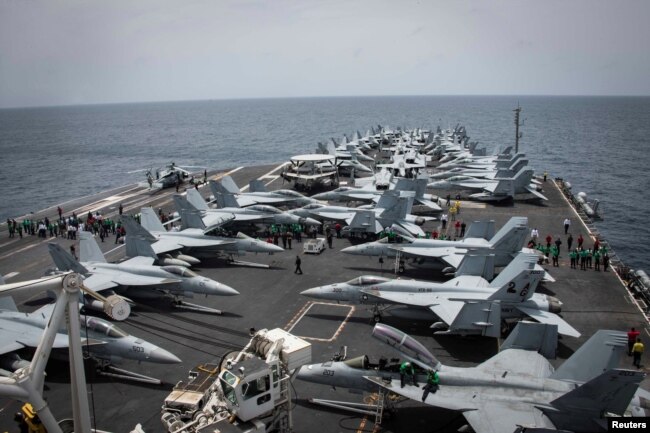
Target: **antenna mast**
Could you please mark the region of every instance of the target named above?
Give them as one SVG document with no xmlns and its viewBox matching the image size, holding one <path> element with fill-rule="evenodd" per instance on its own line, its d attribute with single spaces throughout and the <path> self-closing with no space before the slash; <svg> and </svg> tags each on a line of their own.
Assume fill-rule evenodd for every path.
<svg viewBox="0 0 650 433">
<path fill-rule="evenodd" d="M 515 118 L 514 121 L 516 129 L 515 130 L 515 153 L 518 153 L 518 148 L 519 140 L 522 136 L 523 134 L 519 132 L 519 127 L 523 125 L 520 122 L 520 113 L 522 109 L 521 108 L 518 103 L 517 108 L 513 110 L 515 114 Z"/>
</svg>

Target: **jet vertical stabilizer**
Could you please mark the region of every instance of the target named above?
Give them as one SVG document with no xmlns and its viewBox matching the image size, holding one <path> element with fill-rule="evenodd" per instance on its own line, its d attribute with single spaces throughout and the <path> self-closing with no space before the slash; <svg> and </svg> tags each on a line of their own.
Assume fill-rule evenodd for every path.
<svg viewBox="0 0 650 433">
<path fill-rule="evenodd" d="M 157 232 L 166 232 L 166 229 L 155 212 L 150 206 L 145 208 L 141 208 L 141 225 L 134 221 L 130 225 L 136 233 L 132 233 L 132 230 L 127 227 L 127 235 L 136 234 L 137 236 L 141 236 L 152 242 L 156 240 L 148 231 Z M 124 219 L 130 219 L 129 217 Z"/>
<path fill-rule="evenodd" d="M 627 350 L 627 336 L 624 332 L 609 330 L 599 330 L 553 373 L 550 377 L 554 379 L 581 382 L 587 382 L 605 371 L 616 368 L 618 365 L 622 353 Z"/>
<path fill-rule="evenodd" d="M 495 223 L 494 219 L 489 221 L 473 221 L 469 226 L 467 230 L 463 239 L 477 238 L 482 239 L 490 240 L 494 237 L 495 231 Z"/>
<path fill-rule="evenodd" d="M 187 201 L 193 205 L 197 209 L 203 211 L 209 210 L 209 207 L 204 199 L 196 189 L 192 189 L 187 190 L 186 197 Z"/>
<path fill-rule="evenodd" d="M 488 281 L 493 279 L 494 277 L 495 258 L 493 254 L 482 254 L 474 250 L 470 250 L 463 259 L 460 264 L 455 273 L 456 277 L 465 275 L 476 276 L 480 276 Z"/>
<path fill-rule="evenodd" d="M 544 271 L 533 269 L 537 259 L 537 254 L 527 254 L 521 253 L 490 283 L 490 287 L 498 289 L 487 298 L 490 300 L 497 300 L 503 302 L 523 302 L 533 296 L 539 283 L 544 275 Z M 528 263 L 527 266 L 521 262 Z"/>
<path fill-rule="evenodd" d="M 610 413 L 622 416 L 625 412 L 645 375 L 642 371 L 636 371 L 615 369 L 606 371 L 588 382 L 550 402 L 555 409 L 560 409 L 560 413 L 541 407 L 540 408 L 552 421 L 557 428 L 575 430 L 571 424 L 575 422 L 570 415 L 578 413 L 583 417 L 587 414 L 592 414 L 591 419 L 598 420 L 604 413 Z"/>
<path fill-rule="evenodd" d="M 254 179 L 249 182 L 249 192 L 266 192 L 268 191 L 266 187 L 263 182 L 259 179 Z"/>
<path fill-rule="evenodd" d="M 223 176 L 219 181 L 213 182 L 216 184 L 224 188 L 226 192 L 228 192 L 232 194 L 238 194 L 241 192 L 239 188 L 235 183 L 231 176 Z"/>
<path fill-rule="evenodd" d="M 53 243 L 48 243 L 49 252 L 57 268 L 61 271 L 72 271 L 80 274 L 85 276 L 89 275 L 89 271 L 82 265 L 78 261 L 74 259 L 71 254 L 64 250 L 60 245 Z"/>
<path fill-rule="evenodd" d="M 84 232 L 79 232 L 78 234 L 80 238 L 80 251 L 79 258 L 80 262 L 101 262 L 105 263 L 107 262 L 103 254 L 93 236 L 90 232 Z"/>
<path fill-rule="evenodd" d="M 512 253 L 518 251 L 520 251 L 524 244 L 528 231 L 527 225 L 528 221 L 527 217 L 512 217 L 495 235 L 490 241 L 492 248 L 502 253 Z"/>
</svg>

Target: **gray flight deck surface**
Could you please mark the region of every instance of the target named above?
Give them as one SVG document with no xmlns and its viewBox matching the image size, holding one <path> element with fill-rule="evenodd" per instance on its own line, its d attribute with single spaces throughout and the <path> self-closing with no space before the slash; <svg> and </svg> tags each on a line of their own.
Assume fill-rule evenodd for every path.
<svg viewBox="0 0 650 433">
<path fill-rule="evenodd" d="M 372 314 L 363 307 L 313 302 L 299 295 L 302 290 L 367 274 L 390 276 L 395 264 L 387 258 L 381 271 L 378 259 L 339 253 L 351 241 L 334 239 L 334 249 L 328 249 L 318 256 L 302 254 L 302 245 L 294 240 L 293 249 L 273 255 L 247 254 L 241 260 L 270 264 L 271 269 L 230 266 L 222 262 L 205 260 L 196 271 L 234 288 L 242 295 L 231 297 L 199 297 L 189 301 L 224 310 L 222 316 L 172 309 L 164 301 L 135 307 L 131 317 L 118 326 L 176 354 L 184 363 L 172 366 L 124 362 L 121 367 L 163 379 L 166 384 L 162 386 L 140 385 L 87 374 L 97 428 L 126 433 L 139 421 L 147 432 L 161 432 L 160 408 L 173 383 L 186 379 L 188 371 L 197 364 L 217 361 L 225 354 L 247 344 L 249 329 L 281 327 L 312 342 L 312 363 L 327 361 L 343 345 L 347 345 L 349 359 L 366 353 L 374 363 L 382 353 L 390 358 L 398 355 L 370 336 L 373 327 Z M 545 284 L 539 291 L 557 296 L 564 303 L 562 316 L 583 334 L 580 339 L 565 337 L 560 340 L 558 364 L 569 356 L 599 328 L 626 330 L 632 325 L 642 330 L 642 337 L 650 341 L 646 320 L 614 272 L 570 270 L 563 225 L 564 218 L 569 217 L 575 246 L 579 233 L 583 235 L 587 247 L 593 246 L 593 239 L 553 182 L 549 180 L 542 186 L 549 201 L 540 205 L 520 203 L 510 206 L 491 206 L 463 201 L 459 218 L 469 223 L 477 219 L 495 219 L 498 229 L 512 215 L 528 216 L 530 229 L 537 226 L 542 240 L 548 233 L 563 240 L 559 267 L 545 266 L 557 281 Z M 373 418 L 313 406 L 307 401 L 310 397 L 360 402 L 361 395 L 295 380 L 294 428 L 296 432 L 373 431 Z M 446 365 L 473 366 L 497 353 L 498 342 L 489 338 L 448 336 L 433 336 L 428 323 L 398 319 L 386 314 L 383 321 L 414 336 Z M 4 223 L 0 231 L 0 274 L 16 273 L 7 282 L 16 282 L 41 276 L 53 264 L 47 250 L 47 242 L 57 241 L 67 250 L 72 242 L 61 238 L 44 240 L 31 235 L 10 240 Z M 142 205 L 171 211 L 173 188 L 153 193 L 133 185 L 70 201 L 61 205 L 66 216 L 73 211 L 84 218 L 90 209 L 115 219 L 120 202 L 126 213 L 137 213 Z M 462 414 L 432 408 L 412 402 L 402 402 L 394 417 L 385 417 L 380 430 L 390 432 L 437 432 L 454 431 L 463 424 Z M 60 419 L 71 416 L 66 363 L 52 362 L 49 367 L 45 395 L 55 416 Z M 233 178 L 240 187 L 259 177 L 273 189 L 282 188 L 278 166 L 244 167 L 231 173 Z M 12 417 L 20 405 L 0 399 L 0 429 L 14 432 Z M 121 259 L 125 248 L 116 246 L 112 235 L 100 246 L 110 261 Z M 17 296 L 18 309 L 26 311 L 36 309 L 43 294 Z M 403 278 L 442 280 L 442 275 L 407 267 Z M 33 219 L 56 216 L 56 206 L 34 214 Z M 304 275 L 293 274 L 296 254 L 301 256 Z M 439 227 L 436 220 L 425 225 L 427 232 Z M 631 358 L 624 357 L 622 367 L 631 368 Z M 213 180 L 225 173 L 209 173 Z M 209 189 L 201 187 L 201 193 L 207 197 Z"/>
</svg>

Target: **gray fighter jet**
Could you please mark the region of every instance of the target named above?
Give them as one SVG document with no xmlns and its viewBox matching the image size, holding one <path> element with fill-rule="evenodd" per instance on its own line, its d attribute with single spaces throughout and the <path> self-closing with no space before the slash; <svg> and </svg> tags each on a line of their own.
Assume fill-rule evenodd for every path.
<svg viewBox="0 0 650 433">
<path fill-rule="evenodd" d="M 219 193 L 214 196 L 218 205 L 218 209 L 211 209 L 198 191 L 194 189 L 187 190 L 187 197 L 185 198 L 179 195 L 174 195 L 174 202 L 178 212 L 180 207 L 187 209 L 200 211 L 204 222 L 208 228 L 220 223 L 224 218 L 232 216 L 235 218 L 228 224 L 248 223 L 279 224 L 284 224 L 288 225 L 295 224 L 320 225 L 320 222 L 310 218 L 303 218 L 280 210 L 275 207 L 268 205 L 257 204 L 246 207 L 241 207 L 233 194 L 223 193 Z"/>
<path fill-rule="evenodd" d="M 524 167 L 512 177 L 488 179 L 485 179 L 462 175 L 453 176 L 443 180 L 437 180 L 427 185 L 431 188 L 447 190 L 451 189 L 466 190 L 477 190 L 477 193 L 470 195 L 470 198 L 485 201 L 499 201 L 509 199 L 514 199 L 516 195 L 523 195 L 543 200 L 548 200 L 545 196 L 537 191 L 537 187 L 533 182 L 533 176 L 534 170 Z"/>
<path fill-rule="evenodd" d="M 332 191 L 316 194 L 313 197 L 319 200 L 342 201 L 340 202 L 356 201 L 377 202 L 384 192 L 376 189 L 372 183 L 363 187 L 358 188 L 346 186 L 338 188 Z M 438 197 L 424 193 L 429 177 L 425 175 L 419 175 L 414 179 L 400 178 L 395 182 L 390 184 L 389 190 L 406 191 L 415 191 L 414 204 L 419 204 L 428 207 L 431 211 L 438 212 L 442 210 L 438 203 Z"/>
<path fill-rule="evenodd" d="M 182 250 L 183 255 L 175 254 L 178 259 L 187 260 L 188 256 L 193 257 L 214 257 L 221 253 L 228 255 L 239 255 L 245 252 L 256 253 L 269 253 L 282 252 L 283 248 L 240 234 L 235 237 L 226 237 L 214 236 L 205 234 L 211 228 L 206 228 L 198 214 L 190 212 L 181 212 L 184 217 L 183 223 L 196 228 L 188 227 L 178 232 L 166 230 L 152 208 L 142 208 L 141 219 L 141 225 L 125 217 L 125 227 L 127 231 L 126 245 L 127 245 L 127 257 L 147 256 L 146 247 L 142 248 L 140 244 L 132 243 L 131 236 L 144 240 L 151 245 L 151 249 L 158 255 Z M 218 226 L 213 225 L 212 229 Z"/>
<path fill-rule="evenodd" d="M 495 255 L 495 266 L 505 266 L 522 250 L 528 231 L 526 217 L 512 217 L 489 241 L 479 237 L 466 237 L 459 241 L 454 241 L 430 239 L 419 239 L 407 237 L 397 238 L 396 242 L 387 237 L 377 241 L 344 248 L 342 252 L 355 255 L 379 256 L 413 258 L 412 264 L 417 266 L 444 267 L 448 266 L 457 267 L 461 261 L 464 254 L 471 249 L 481 251 Z"/>
<path fill-rule="evenodd" d="M 311 204 L 291 212 L 301 215 L 310 215 L 324 219 L 344 222 L 352 228 L 364 228 L 366 232 L 379 233 L 384 229 L 390 227 L 406 235 L 424 236 L 424 231 L 420 228 L 426 221 L 436 219 L 429 217 L 417 216 L 410 214 L 415 193 L 409 191 L 403 192 L 395 191 L 384 191 L 380 197 L 375 207 L 353 208 L 341 206 L 334 206 L 318 204 Z M 360 222 L 366 215 L 370 218 L 364 222 Z"/>
<path fill-rule="evenodd" d="M 268 204 L 276 206 L 284 205 L 294 207 L 302 206 L 318 201 L 292 190 L 283 189 L 272 191 L 268 191 L 263 183 L 259 180 L 252 180 L 249 184 L 249 192 L 244 193 L 239 189 L 230 176 L 225 176 L 217 181 L 210 181 L 210 186 L 213 194 L 216 198 L 217 193 L 229 193 L 234 195 L 239 205 L 244 207 L 256 204 Z"/>
<path fill-rule="evenodd" d="M 600 330 L 556 370 L 544 357 L 533 350 L 508 348 L 475 367 L 462 368 L 443 365 L 420 343 L 400 330 L 378 323 L 373 330 L 373 336 L 399 352 L 402 356 L 422 369 L 417 377 L 419 383 L 424 384 L 427 370 L 438 371 L 439 386 L 426 395 L 420 387 L 409 383 L 401 387 L 397 371 L 382 365 L 369 365 L 367 357 L 341 362 L 333 362 L 303 366 L 297 377 L 302 380 L 336 386 L 368 390 L 374 389 L 363 384 L 364 380 L 393 393 L 433 406 L 461 412 L 473 431 L 481 433 L 519 432 L 518 427 L 547 432 L 558 430 L 577 432 L 607 431 L 606 413 L 621 416 L 628 411 L 634 416 L 646 416 L 649 393 L 638 386 L 645 376 L 644 372 L 617 369 L 620 356 L 626 346 L 626 335 L 619 331 Z"/>
<path fill-rule="evenodd" d="M 391 309 L 392 314 L 411 318 L 431 320 L 437 317 L 440 321 L 433 323 L 432 328 L 442 330 L 435 333 L 454 334 L 477 334 L 493 337 L 500 337 L 502 326 L 515 319 L 530 317 L 542 323 L 556 324 L 561 334 L 577 337 L 581 334 L 559 316 L 562 304 L 556 297 L 535 293 L 538 284 L 544 274 L 544 270 L 536 269 L 537 255 L 520 253 L 490 284 L 480 276 L 463 275 L 443 283 L 398 279 L 394 280 L 375 276 L 362 276 L 349 281 L 307 289 L 300 294 L 314 298 L 374 305 L 375 321 L 380 319 L 381 305 L 398 304 L 417 308 Z"/>
<path fill-rule="evenodd" d="M 181 360 L 169 352 L 140 338 L 128 334 L 113 324 L 96 317 L 81 316 L 81 335 L 83 339 L 83 347 L 90 356 L 104 363 L 119 363 L 122 359 L 165 364 L 180 363 Z M 19 312 L 12 298 L 7 296 L 0 298 L 0 375 L 5 375 L 19 368 L 27 366 L 29 362 L 19 357 L 15 352 L 23 348 L 33 348 L 37 347 L 54 308 L 54 304 L 48 304 L 31 313 L 25 313 Z M 62 331 L 56 335 L 53 348 L 68 349 L 68 335 Z"/>
<path fill-rule="evenodd" d="M 171 296 L 178 305 L 184 304 L 179 297 L 192 297 L 196 294 L 223 296 L 230 296 L 240 294 L 236 290 L 226 285 L 205 277 L 200 276 L 185 267 L 177 266 L 153 266 L 154 258 L 141 256 L 134 257 L 120 263 L 108 263 L 92 235 L 87 232 L 80 232 L 80 261 L 75 260 L 72 256 L 59 245 L 55 243 L 48 244 L 50 254 L 59 271 L 73 271 L 85 276 L 84 283 L 86 287 L 107 297 L 114 295 L 116 290 L 119 296 L 130 296 L 144 298 Z M 84 297 L 84 304 L 87 308 L 103 310 L 103 305 L 98 305 L 96 301 Z M 191 304 L 187 306 L 198 307 Z"/>
</svg>

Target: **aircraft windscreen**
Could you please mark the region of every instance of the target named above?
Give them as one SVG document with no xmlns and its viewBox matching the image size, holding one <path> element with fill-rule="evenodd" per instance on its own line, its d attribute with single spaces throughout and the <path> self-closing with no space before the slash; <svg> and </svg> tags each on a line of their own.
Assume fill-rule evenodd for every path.
<svg viewBox="0 0 650 433">
<path fill-rule="evenodd" d="M 295 191 L 283 189 L 281 190 L 275 191 L 284 195 L 295 197 L 299 197 L 303 196 L 299 193 Z"/>
<path fill-rule="evenodd" d="M 369 276 L 362 276 L 353 279 L 347 282 L 347 284 L 357 286 L 362 286 L 378 284 L 383 283 L 389 281 L 389 279 L 381 277 Z"/>
<path fill-rule="evenodd" d="M 263 205 L 254 205 L 247 208 L 252 209 L 253 209 L 258 211 L 267 213 L 278 214 L 283 213 L 279 210 L 271 206 Z"/>
<path fill-rule="evenodd" d="M 198 276 L 197 274 L 190 270 L 184 267 L 180 266 L 164 266 L 161 268 L 170 273 L 184 277 L 185 277 L 189 278 Z"/>
<path fill-rule="evenodd" d="M 95 317 L 86 317 L 86 325 L 88 329 L 96 333 L 108 336 L 114 338 L 121 338 L 129 336 L 125 331 L 110 323 Z"/>
</svg>

